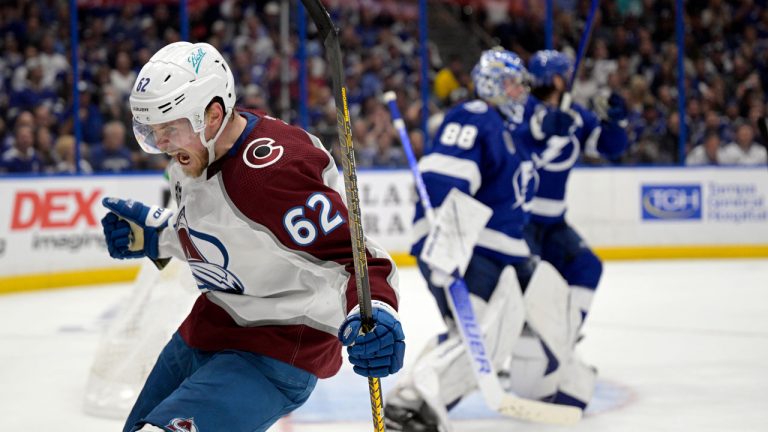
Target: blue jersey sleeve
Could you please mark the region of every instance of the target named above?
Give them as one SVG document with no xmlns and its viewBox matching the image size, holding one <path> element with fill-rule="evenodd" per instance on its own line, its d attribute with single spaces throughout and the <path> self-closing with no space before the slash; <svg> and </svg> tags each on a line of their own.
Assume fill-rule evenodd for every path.
<svg viewBox="0 0 768 432">
<path fill-rule="evenodd" d="M 602 121 L 602 132 L 598 140 L 597 147 L 598 152 L 609 159 L 613 159 L 621 155 L 627 149 L 629 144 L 628 137 L 626 130 L 614 122 Z"/>
<path fill-rule="evenodd" d="M 594 156 L 601 155 L 610 159 L 617 157 L 625 151 L 628 145 L 628 138 L 625 130 L 618 125 L 612 122 L 602 120 L 593 112 L 575 103 L 571 108 L 578 113 L 582 120 L 582 124 L 577 133 L 577 137 L 580 141 L 585 154 Z"/>
</svg>

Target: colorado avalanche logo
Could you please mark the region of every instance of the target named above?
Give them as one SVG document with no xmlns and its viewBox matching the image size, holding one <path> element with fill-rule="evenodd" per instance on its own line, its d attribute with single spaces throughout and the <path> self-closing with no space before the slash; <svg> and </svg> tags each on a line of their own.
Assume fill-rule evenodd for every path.
<svg viewBox="0 0 768 432">
<path fill-rule="evenodd" d="M 284 152 L 284 148 L 282 146 L 276 145 L 274 139 L 263 137 L 265 138 L 259 138 L 249 143 L 244 150 L 242 157 L 245 164 L 252 168 L 264 168 L 273 164 L 281 158 Z"/>
<path fill-rule="evenodd" d="M 166 427 L 168 429 L 175 432 L 199 432 L 199 431 L 194 422 L 193 418 L 184 419 L 180 418 L 173 418 L 170 422 Z"/>
<path fill-rule="evenodd" d="M 243 284 L 233 273 L 227 270 L 229 259 L 228 252 L 222 243 L 216 238 L 210 235 L 190 229 L 185 215 L 186 207 L 180 210 L 176 229 L 179 240 L 199 289 L 205 289 L 240 294 L 244 292 Z"/>
</svg>

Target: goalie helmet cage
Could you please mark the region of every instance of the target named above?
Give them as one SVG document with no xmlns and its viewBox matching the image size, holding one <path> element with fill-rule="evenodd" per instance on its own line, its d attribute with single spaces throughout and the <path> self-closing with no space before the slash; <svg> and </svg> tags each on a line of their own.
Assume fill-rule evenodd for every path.
<svg viewBox="0 0 768 432">
<path fill-rule="evenodd" d="M 86 414 L 106 418 L 123 419 L 127 417 L 138 395 L 160 352 L 191 308 L 199 293 L 187 264 L 179 260 L 173 260 L 160 272 L 151 261 L 145 260 L 127 298 L 122 300 L 115 315 L 108 323 L 97 346 L 84 393 L 83 409 Z"/>
</svg>

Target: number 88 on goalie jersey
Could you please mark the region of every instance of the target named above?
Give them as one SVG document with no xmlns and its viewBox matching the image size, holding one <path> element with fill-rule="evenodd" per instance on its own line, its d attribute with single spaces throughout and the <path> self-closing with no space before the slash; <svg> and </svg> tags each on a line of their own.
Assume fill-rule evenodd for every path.
<svg viewBox="0 0 768 432">
<path fill-rule="evenodd" d="M 493 209 L 493 215 L 480 235 L 474 252 L 503 263 L 515 263 L 524 261 L 531 253 L 523 238 L 523 228 L 528 220 L 528 207 L 538 183 L 537 175 L 526 151 L 514 143 L 524 132 L 510 131 L 503 116 L 493 107 L 478 99 L 458 105 L 448 112 L 436 134 L 431 146 L 419 162 L 419 167 L 432 204 L 437 210 L 451 189 L 456 188 Z M 419 256 L 429 229 L 422 204 L 417 202 L 414 220 L 412 255 Z"/>
</svg>

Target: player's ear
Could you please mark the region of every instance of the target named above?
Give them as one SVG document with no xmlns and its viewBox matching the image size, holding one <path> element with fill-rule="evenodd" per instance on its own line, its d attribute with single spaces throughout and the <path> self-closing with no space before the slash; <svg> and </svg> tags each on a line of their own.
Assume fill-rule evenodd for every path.
<svg viewBox="0 0 768 432">
<path fill-rule="evenodd" d="M 216 99 L 209 104 L 205 112 L 206 126 L 211 128 L 215 131 L 222 124 L 225 112 L 222 104 L 220 100 Z"/>
<path fill-rule="evenodd" d="M 553 77 L 553 83 L 557 91 L 561 92 L 565 90 L 566 86 L 566 81 L 564 77 L 560 75 L 557 75 Z"/>
</svg>

